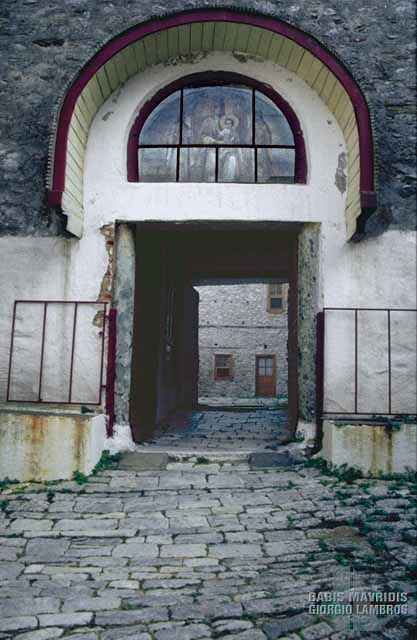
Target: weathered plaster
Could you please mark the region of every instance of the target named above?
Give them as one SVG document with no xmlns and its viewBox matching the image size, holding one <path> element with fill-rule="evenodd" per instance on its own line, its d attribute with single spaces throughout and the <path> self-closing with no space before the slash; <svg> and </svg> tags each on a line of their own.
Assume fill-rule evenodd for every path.
<svg viewBox="0 0 417 640">
<path fill-rule="evenodd" d="M 117 344 L 116 359 L 115 406 L 116 423 L 125 424 L 129 422 L 129 410 L 131 379 L 132 345 L 133 329 L 134 305 L 135 271 L 135 241 L 133 228 L 126 224 L 121 224 L 116 226 L 116 258 L 117 262 L 114 286 L 114 297 L 113 304 L 117 310 L 116 339 Z"/>
<path fill-rule="evenodd" d="M 107 268 L 101 283 L 98 299 L 99 301 L 108 302 L 112 300 L 113 278 L 114 264 L 113 255 L 115 228 L 114 224 L 105 224 L 100 230 L 103 236 L 104 236 L 106 249 L 108 256 L 108 263 Z"/>
<path fill-rule="evenodd" d="M 338 424 L 327 419 L 323 425 L 323 446 L 319 456 L 328 462 L 337 466 L 344 465 L 360 469 L 366 476 L 377 476 L 381 473 L 402 473 L 410 469 L 416 470 L 417 460 L 417 424 L 404 423 L 393 429 L 383 425 L 358 424 Z"/>
<path fill-rule="evenodd" d="M 298 386 L 299 412 L 300 418 L 308 423 L 314 421 L 316 410 L 316 319 L 319 308 L 320 282 L 320 224 L 304 224 L 300 231 L 298 245 Z"/>
<path fill-rule="evenodd" d="M 76 470 L 88 475 L 97 463 L 103 450 L 106 435 L 104 414 L 94 416 L 64 413 L 10 412 L 2 410 L 0 414 L 0 479 L 8 478 L 22 481 L 33 480 L 45 480 L 70 479 Z"/>
<path fill-rule="evenodd" d="M 335 184 L 338 189 L 342 195 L 346 192 L 347 184 L 347 171 L 346 173 L 347 165 L 347 157 L 344 152 L 339 154 L 338 163 L 336 170 L 335 179 Z"/>
</svg>

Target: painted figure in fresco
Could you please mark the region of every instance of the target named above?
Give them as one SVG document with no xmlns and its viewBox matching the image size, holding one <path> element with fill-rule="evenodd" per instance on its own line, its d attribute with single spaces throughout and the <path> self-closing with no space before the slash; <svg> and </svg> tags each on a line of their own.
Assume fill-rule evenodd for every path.
<svg viewBox="0 0 417 640">
<path fill-rule="evenodd" d="M 192 106 L 188 107 L 183 126 L 183 139 L 186 144 L 211 145 L 219 145 L 218 158 L 218 176 L 220 182 L 251 182 L 254 178 L 254 155 L 252 150 L 237 147 L 242 144 L 250 144 L 252 127 L 251 122 L 251 111 L 245 107 L 244 101 L 235 95 L 225 97 L 222 93 L 202 92 L 195 96 Z M 215 152 L 213 148 L 195 147 L 184 152 L 184 160 L 181 173 L 184 179 L 206 182 L 211 182 L 215 180 Z M 262 122 L 266 130 L 265 136 L 270 138 L 270 132 L 265 122 Z"/>
<path fill-rule="evenodd" d="M 258 169 L 262 181 L 268 182 L 273 175 L 273 166 L 272 149 L 263 149 L 258 151 Z M 256 143 L 260 145 L 272 145 L 272 136 L 271 131 L 261 112 L 257 110 L 256 117 Z"/>
<path fill-rule="evenodd" d="M 195 113 L 196 123 L 198 128 L 197 137 L 203 144 L 215 144 L 218 140 L 220 112 L 220 107 L 217 101 L 208 99 L 206 102 L 203 117 L 199 123 L 197 124 L 199 118 L 198 109 L 199 105 L 197 103 L 196 115 Z"/>
<path fill-rule="evenodd" d="M 219 176 L 220 174 L 222 181 L 228 182 L 237 181 L 244 171 L 244 164 L 241 149 L 232 148 L 223 150 L 221 157 Z M 239 119 L 232 114 L 227 114 L 221 118 L 219 123 L 220 127 L 218 132 L 219 142 L 226 144 L 239 144 L 240 140 L 239 131 Z"/>
</svg>

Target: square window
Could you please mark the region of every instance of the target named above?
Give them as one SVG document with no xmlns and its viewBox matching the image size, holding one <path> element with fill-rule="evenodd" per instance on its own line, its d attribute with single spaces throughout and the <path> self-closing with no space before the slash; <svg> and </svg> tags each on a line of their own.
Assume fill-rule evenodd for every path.
<svg viewBox="0 0 417 640">
<path fill-rule="evenodd" d="M 214 376 L 215 380 L 223 380 L 232 379 L 232 356 L 229 354 L 216 354 L 215 357 Z"/>
<path fill-rule="evenodd" d="M 270 300 L 270 305 L 272 309 L 282 309 L 283 307 L 283 299 L 280 297 L 271 297 Z"/>
<path fill-rule="evenodd" d="M 267 312 L 273 314 L 282 313 L 287 310 L 287 285 L 283 284 L 268 284 L 267 299 Z"/>
</svg>

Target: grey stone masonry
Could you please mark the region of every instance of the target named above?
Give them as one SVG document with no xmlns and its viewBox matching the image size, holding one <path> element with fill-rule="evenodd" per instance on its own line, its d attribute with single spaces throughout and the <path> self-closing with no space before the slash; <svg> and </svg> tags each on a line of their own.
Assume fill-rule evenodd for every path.
<svg viewBox="0 0 417 640">
<path fill-rule="evenodd" d="M 413 637 L 416 606 L 415 558 L 415 483 L 406 476 L 392 480 L 341 480 L 302 463 L 285 468 L 252 468 L 238 455 L 221 459 L 206 452 L 205 458 L 196 455 L 178 463 L 173 457 L 163 468 L 144 471 L 117 469 L 100 472 L 82 484 L 70 482 L 11 484 L 0 491 L 0 640 L 125 640 L 199 640 L 221 638 L 227 640 L 359 640 L 363 638 L 399 640 Z M 350 591 L 407 594 L 402 611 L 388 615 L 327 615 L 311 606 L 317 594 Z M 44 526 L 13 526 L 23 520 Z"/>
<path fill-rule="evenodd" d="M 0 196 L 1 230 L 2 234 L 30 234 L 55 235 L 63 232 L 60 222 L 47 207 L 45 192 L 45 179 L 49 134 L 56 106 L 75 75 L 94 54 L 101 43 L 119 34 L 129 27 L 155 16 L 190 9 L 222 5 L 204 0 L 171 0 L 150 3 L 146 0 L 91 0 L 87 3 L 76 0 L 17 0 L 3 3 L 0 10 L 1 29 L 0 84 Z M 379 152 L 379 208 L 368 225 L 370 232 L 379 232 L 388 227 L 415 228 L 414 190 L 415 170 L 415 99 L 414 94 L 415 0 L 398 0 L 391 2 L 376 0 L 300 0 L 296 2 L 228 0 L 227 6 L 267 14 L 288 22 L 309 33 L 335 52 L 350 69 L 367 97 L 374 121 L 376 142 Z"/>
<path fill-rule="evenodd" d="M 244 284 L 220 284 L 196 287 L 200 295 L 199 314 L 199 396 L 237 398 L 253 398 L 256 394 L 256 356 L 269 355 L 275 356 L 276 370 L 276 394 L 287 396 L 288 363 L 287 359 L 288 315 L 285 307 L 281 314 L 268 313 L 268 285 L 263 283 Z M 215 379 L 214 368 L 216 354 L 231 354 L 233 363 L 231 379 Z M 284 284 L 286 291 L 289 285 Z"/>
</svg>

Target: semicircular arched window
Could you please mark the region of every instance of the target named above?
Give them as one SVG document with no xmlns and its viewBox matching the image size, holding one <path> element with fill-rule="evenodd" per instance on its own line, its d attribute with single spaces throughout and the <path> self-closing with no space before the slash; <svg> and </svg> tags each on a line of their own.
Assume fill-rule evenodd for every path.
<svg viewBox="0 0 417 640">
<path fill-rule="evenodd" d="M 138 122 L 132 131 L 134 138 L 135 167 L 133 178 L 131 170 L 129 179 L 144 182 L 288 183 L 305 182 L 304 145 L 300 128 L 294 113 L 284 100 L 275 94 L 269 96 L 257 87 L 236 82 L 230 83 L 209 83 L 188 84 L 169 93 L 165 90 L 159 98 L 149 105 L 145 114 L 139 115 Z"/>
</svg>

